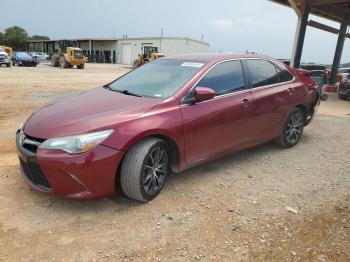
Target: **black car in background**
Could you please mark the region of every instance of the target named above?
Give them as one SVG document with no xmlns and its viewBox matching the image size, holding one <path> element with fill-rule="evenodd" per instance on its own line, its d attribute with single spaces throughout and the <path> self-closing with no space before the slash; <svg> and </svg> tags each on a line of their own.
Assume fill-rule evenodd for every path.
<svg viewBox="0 0 350 262">
<path fill-rule="evenodd" d="M 34 67 L 38 64 L 36 60 L 26 52 L 15 52 L 11 58 L 13 65 L 24 66 L 34 66 Z"/>
</svg>

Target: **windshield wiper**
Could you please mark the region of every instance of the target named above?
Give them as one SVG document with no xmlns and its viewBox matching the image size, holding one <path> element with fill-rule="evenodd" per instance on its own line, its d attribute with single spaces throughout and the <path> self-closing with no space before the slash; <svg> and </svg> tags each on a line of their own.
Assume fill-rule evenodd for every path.
<svg viewBox="0 0 350 262">
<path fill-rule="evenodd" d="M 113 91 L 111 87 L 107 84 L 108 85 L 106 85 L 102 87 L 108 90 Z"/>
<path fill-rule="evenodd" d="M 116 91 L 124 94 L 127 95 L 138 97 L 142 97 L 142 96 L 131 92 L 127 90 L 114 90 L 112 91 Z"/>
<path fill-rule="evenodd" d="M 110 85 L 107 85 L 103 86 L 103 87 L 108 90 L 117 92 L 122 93 L 126 95 L 128 95 L 138 97 L 143 97 L 143 96 L 133 93 L 127 90 L 116 90 L 111 88 Z"/>
</svg>

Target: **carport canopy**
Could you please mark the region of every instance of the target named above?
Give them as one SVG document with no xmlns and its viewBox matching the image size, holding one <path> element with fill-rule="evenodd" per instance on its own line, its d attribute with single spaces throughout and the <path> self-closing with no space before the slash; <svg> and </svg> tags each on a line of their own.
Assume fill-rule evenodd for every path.
<svg viewBox="0 0 350 262">
<path fill-rule="evenodd" d="M 273 2 L 293 8 L 298 17 L 297 27 L 292 54 L 291 65 L 294 67 L 299 67 L 300 65 L 307 25 L 338 35 L 338 39 L 333 62 L 330 80 L 330 84 L 334 84 L 336 80 L 336 77 L 340 63 L 345 40 L 346 38 L 350 38 L 350 34 L 347 33 L 347 29 L 350 24 L 350 0 L 270 0 Z M 338 29 L 309 19 L 309 14 L 311 14 L 340 23 L 340 28 Z"/>
</svg>

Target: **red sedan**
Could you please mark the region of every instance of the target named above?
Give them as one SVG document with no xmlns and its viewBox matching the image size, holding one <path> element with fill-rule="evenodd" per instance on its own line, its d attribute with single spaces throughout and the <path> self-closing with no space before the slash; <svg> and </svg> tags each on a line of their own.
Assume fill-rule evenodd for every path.
<svg viewBox="0 0 350 262">
<path fill-rule="evenodd" d="M 207 55 L 187 55 L 160 59 L 139 68 L 102 87 L 65 98 L 48 105 L 33 113 L 17 132 L 16 141 L 20 160 L 21 174 L 30 186 L 38 190 L 70 198 L 86 199 L 104 197 L 113 195 L 118 184 L 128 197 L 141 201 L 148 201 L 157 196 L 163 187 L 169 172 L 180 172 L 188 168 L 229 153 L 235 152 L 274 140 L 287 149 L 296 145 L 302 136 L 304 127 L 309 123 L 315 114 L 319 101 L 316 84 L 312 80 L 272 58 L 248 54 L 240 55 L 209 54 Z"/>
</svg>

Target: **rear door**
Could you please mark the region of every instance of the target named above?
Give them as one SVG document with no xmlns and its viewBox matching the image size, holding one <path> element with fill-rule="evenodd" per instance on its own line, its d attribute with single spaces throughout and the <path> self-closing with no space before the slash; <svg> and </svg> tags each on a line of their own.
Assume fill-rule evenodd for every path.
<svg viewBox="0 0 350 262">
<path fill-rule="evenodd" d="M 252 141 L 256 144 L 263 143 L 275 138 L 280 135 L 287 115 L 291 111 L 295 104 L 295 89 L 298 85 L 293 82 L 294 76 L 284 69 L 268 60 L 260 59 L 247 59 L 245 62 L 248 70 L 252 93 L 252 100 L 253 114 L 255 115 L 252 129 L 253 135 Z"/>
<path fill-rule="evenodd" d="M 246 89 L 246 84 L 242 66 L 240 59 L 220 63 L 211 69 L 198 83 L 195 87 L 206 87 L 211 88 L 217 93 L 213 99 L 193 104 L 185 102 L 193 98 L 193 90 L 186 97 L 181 109 L 184 125 L 185 151 L 187 163 L 190 165 L 199 161 L 224 153 L 229 150 L 238 149 L 247 145 L 251 139 L 248 124 L 252 116 L 251 99 L 251 91 Z"/>
</svg>

